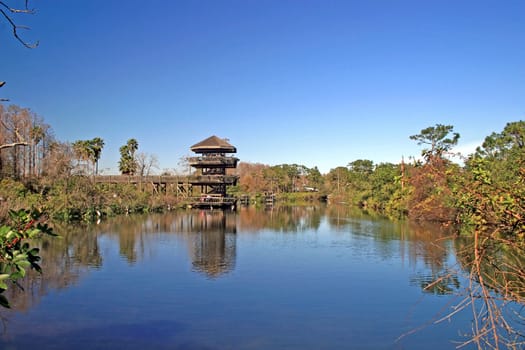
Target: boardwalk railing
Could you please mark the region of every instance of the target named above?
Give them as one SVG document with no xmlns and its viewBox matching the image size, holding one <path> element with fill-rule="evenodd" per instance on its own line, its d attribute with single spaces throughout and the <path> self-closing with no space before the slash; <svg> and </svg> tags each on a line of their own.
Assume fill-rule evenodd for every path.
<svg viewBox="0 0 525 350">
<path fill-rule="evenodd" d="M 99 175 L 94 177 L 94 181 L 97 183 L 109 183 L 122 184 L 126 183 L 133 184 L 147 183 L 170 184 L 182 184 L 186 183 L 195 184 L 225 184 L 229 185 L 237 183 L 238 176 L 232 175 L 201 175 L 179 176 L 160 176 L 156 175 L 148 176 L 138 176 L 116 175 Z"/>
<path fill-rule="evenodd" d="M 185 176 L 139 176 L 117 175 L 99 175 L 94 177 L 95 183 L 129 183 L 133 184 L 140 183 L 177 183 L 186 181 L 187 177 Z"/>
<path fill-rule="evenodd" d="M 191 166 L 196 167 L 222 167 L 235 168 L 239 159 L 235 157 L 215 156 L 203 156 L 199 157 L 191 157 L 188 159 Z"/>
</svg>

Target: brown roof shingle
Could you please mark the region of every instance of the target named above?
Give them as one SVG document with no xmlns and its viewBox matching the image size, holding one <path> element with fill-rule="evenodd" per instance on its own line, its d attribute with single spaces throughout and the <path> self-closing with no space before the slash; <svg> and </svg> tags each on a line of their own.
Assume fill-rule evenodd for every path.
<svg viewBox="0 0 525 350">
<path fill-rule="evenodd" d="M 227 139 L 222 139 L 214 135 L 204 140 L 197 143 L 190 147 L 190 150 L 197 153 L 206 152 L 214 152 L 235 153 L 237 149 L 225 140 Z"/>
</svg>

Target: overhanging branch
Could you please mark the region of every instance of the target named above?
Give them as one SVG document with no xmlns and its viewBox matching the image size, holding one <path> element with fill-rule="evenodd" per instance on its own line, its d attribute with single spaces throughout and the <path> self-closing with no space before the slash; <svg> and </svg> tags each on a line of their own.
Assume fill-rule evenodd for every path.
<svg viewBox="0 0 525 350">
<path fill-rule="evenodd" d="M 0 150 L 6 148 L 10 148 L 18 146 L 28 146 L 30 145 L 26 142 L 16 142 L 8 144 L 0 145 Z"/>
<path fill-rule="evenodd" d="M 0 102 L 5 102 L 10 100 L 5 98 L 0 98 Z M 4 86 L 6 82 L 4 81 L 0 81 L 0 88 Z"/>
<path fill-rule="evenodd" d="M 4 18 L 8 21 L 12 28 L 13 36 L 23 45 L 28 48 L 33 48 L 37 47 L 39 43 L 38 41 L 33 44 L 28 43 L 19 36 L 19 30 L 24 29 L 29 30 L 30 28 L 26 26 L 17 25 L 14 21 L 9 14 L 35 14 L 35 9 L 29 9 L 28 4 L 28 0 L 25 0 L 25 8 L 22 9 L 10 7 L 5 1 L 0 1 L 0 12 Z"/>
</svg>

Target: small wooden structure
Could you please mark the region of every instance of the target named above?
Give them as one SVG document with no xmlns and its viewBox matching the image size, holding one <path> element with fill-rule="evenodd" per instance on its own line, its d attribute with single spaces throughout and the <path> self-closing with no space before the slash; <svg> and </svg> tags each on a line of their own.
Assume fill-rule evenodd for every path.
<svg viewBox="0 0 525 350">
<path fill-rule="evenodd" d="M 228 169 L 235 169 L 239 159 L 230 154 L 236 153 L 236 148 L 229 143 L 227 139 L 222 139 L 216 136 L 212 136 L 192 146 L 189 149 L 200 156 L 188 158 L 190 166 L 196 169 L 196 174 L 188 178 L 188 182 L 191 186 L 192 191 L 199 189 L 199 197 L 192 201 L 192 207 L 205 208 L 229 207 L 236 208 L 236 198 L 228 195 L 227 190 L 228 186 L 236 186 L 239 176 L 228 174 Z"/>
<path fill-rule="evenodd" d="M 242 195 L 239 199 L 240 204 L 243 206 L 248 206 L 250 203 L 250 199 L 249 195 L 243 194 L 245 195 Z"/>
<path fill-rule="evenodd" d="M 275 196 L 273 192 L 265 192 L 264 195 L 264 202 L 266 207 L 273 207 L 273 206 L 275 202 Z"/>
</svg>

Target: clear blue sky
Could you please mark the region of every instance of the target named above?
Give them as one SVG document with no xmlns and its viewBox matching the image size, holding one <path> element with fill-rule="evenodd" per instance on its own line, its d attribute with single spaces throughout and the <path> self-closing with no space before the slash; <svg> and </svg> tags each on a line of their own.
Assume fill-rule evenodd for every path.
<svg viewBox="0 0 525 350">
<path fill-rule="evenodd" d="M 18 23 L 30 26 L 32 30 L 20 33 L 29 41 L 40 40 L 39 48 L 32 50 L 26 49 L 13 40 L 6 22 L 0 23 L 1 79 L 8 82 L 1 93 L 15 104 L 30 108 L 45 119 L 61 142 L 102 137 L 106 143 L 99 166 L 106 172 L 117 172 L 120 147 L 130 138 L 138 139 L 140 151 L 157 155 L 161 169 L 175 168 L 180 158 L 189 153 L 190 146 L 212 135 L 227 138 L 236 146 L 240 160 L 269 164 L 294 163 L 318 167 L 323 173 L 357 159 L 399 163 L 401 157 L 420 156 L 420 147 L 408 137 L 435 123 L 452 124 L 461 135 L 460 149 L 471 149 L 493 131 L 500 132 L 507 122 L 525 119 L 525 1 L 443 0 L 174 0 L 170 1 L 106 0 L 31 0 L 30 5 L 38 10 L 35 16 L 16 16 Z"/>
</svg>

